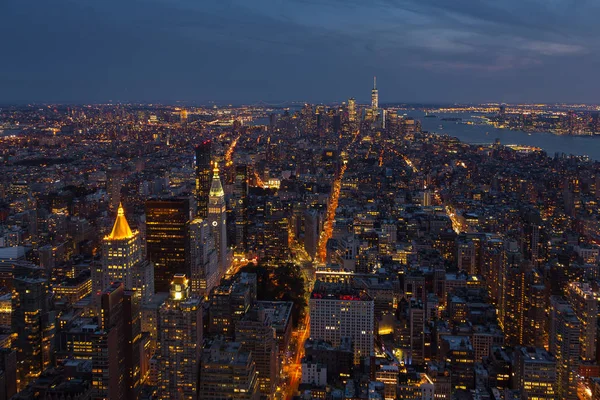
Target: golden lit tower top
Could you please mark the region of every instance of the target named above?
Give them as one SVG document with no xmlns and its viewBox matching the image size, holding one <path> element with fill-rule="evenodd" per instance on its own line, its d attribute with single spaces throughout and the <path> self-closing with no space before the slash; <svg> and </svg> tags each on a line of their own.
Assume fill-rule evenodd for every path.
<svg viewBox="0 0 600 400">
<path fill-rule="evenodd" d="M 219 170 L 218 165 L 215 161 L 213 172 L 213 177 L 211 186 L 209 194 L 209 198 L 220 197 L 224 196 L 224 192 L 219 174 Z"/>
<path fill-rule="evenodd" d="M 115 222 L 111 234 L 106 238 L 110 240 L 114 240 L 127 239 L 133 237 L 133 233 L 126 219 L 124 214 L 124 210 L 122 205 L 120 202 L 118 209 L 117 217 Z"/>
</svg>

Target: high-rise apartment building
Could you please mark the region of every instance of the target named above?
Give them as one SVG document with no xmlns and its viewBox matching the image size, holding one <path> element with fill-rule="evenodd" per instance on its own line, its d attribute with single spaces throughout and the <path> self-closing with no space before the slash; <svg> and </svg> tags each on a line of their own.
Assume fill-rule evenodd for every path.
<svg viewBox="0 0 600 400">
<path fill-rule="evenodd" d="M 176 274 L 170 287 L 170 295 L 159 311 L 159 339 L 160 399 L 167 399 L 176 398 L 190 400 L 198 398 L 198 371 L 203 339 L 202 334 L 202 304 L 200 298 L 192 296 L 188 280 L 185 275 Z"/>
<path fill-rule="evenodd" d="M 598 294 L 594 292 L 590 284 L 578 282 L 570 282 L 566 288 L 566 293 L 565 297 L 571 306 L 580 323 L 581 328 L 580 333 L 580 356 L 583 361 L 596 361 L 597 335 L 598 311 Z"/>
<path fill-rule="evenodd" d="M 309 299 L 310 319 L 310 338 L 314 340 L 324 340 L 329 342 L 334 346 L 339 346 L 343 338 L 349 337 L 352 341 L 354 349 L 354 363 L 359 364 L 361 359 L 370 357 L 373 353 L 374 341 L 374 301 L 366 292 L 354 289 L 344 284 L 329 284 L 317 281 Z"/>
<path fill-rule="evenodd" d="M 189 198 L 170 198 L 170 199 L 150 200 L 146 202 L 146 234 L 147 254 L 148 260 L 154 263 L 155 287 L 155 292 L 168 292 L 174 274 L 185 274 L 190 277 L 190 246 L 189 234 L 190 212 Z"/>
<path fill-rule="evenodd" d="M 579 363 L 581 326 L 580 322 L 572 308 L 568 302 L 559 296 L 551 296 L 550 301 L 550 321 L 549 344 L 549 350 L 556 358 L 557 369 L 556 376 L 556 388 L 557 398 L 564 399 L 573 400 L 577 399 L 576 369 Z"/>
</svg>

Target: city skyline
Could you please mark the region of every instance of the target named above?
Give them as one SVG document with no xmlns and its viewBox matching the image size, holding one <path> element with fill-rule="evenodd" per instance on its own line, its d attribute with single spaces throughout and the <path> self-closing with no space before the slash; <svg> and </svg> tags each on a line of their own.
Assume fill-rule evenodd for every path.
<svg viewBox="0 0 600 400">
<path fill-rule="evenodd" d="M 163 1 L 121 3 L 111 0 L 99 3 L 6 2 L 0 6 L 0 33 L 12 39 L 7 42 L 7 61 L 0 66 L 0 102 L 81 102 L 132 101 L 266 102 L 295 98 L 311 102 L 331 102 L 367 92 L 370 78 L 376 74 L 382 83 L 381 102 L 547 102 L 594 103 L 600 84 L 592 79 L 598 64 L 595 20 L 599 6 L 589 2 L 572 5 L 566 1 L 543 2 L 539 1 L 477 2 L 463 0 L 450 6 L 442 1 L 376 1 L 372 3 L 329 1 L 253 2 L 252 8 L 237 0 L 197 5 L 188 1 L 169 3 Z"/>
</svg>

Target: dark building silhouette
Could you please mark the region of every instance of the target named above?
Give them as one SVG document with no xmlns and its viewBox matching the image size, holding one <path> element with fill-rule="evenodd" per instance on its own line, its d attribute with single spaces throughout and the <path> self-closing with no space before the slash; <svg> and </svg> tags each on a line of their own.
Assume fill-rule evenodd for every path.
<svg viewBox="0 0 600 400">
<path fill-rule="evenodd" d="M 174 274 L 185 274 L 190 277 L 189 242 L 190 206 L 188 198 L 170 198 L 172 199 L 150 200 L 146 202 L 146 231 L 147 257 L 155 266 L 155 292 L 168 292 Z"/>
</svg>

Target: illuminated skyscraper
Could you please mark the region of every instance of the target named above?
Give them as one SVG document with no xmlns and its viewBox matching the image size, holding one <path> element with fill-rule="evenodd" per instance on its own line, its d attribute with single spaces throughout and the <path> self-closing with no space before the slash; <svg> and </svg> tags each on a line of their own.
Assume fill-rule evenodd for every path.
<svg viewBox="0 0 600 400">
<path fill-rule="evenodd" d="M 169 297 L 160 309 L 159 335 L 160 351 L 159 364 L 160 368 L 159 399 L 183 399 L 188 400 L 197 399 L 198 383 L 198 371 L 203 339 L 202 334 L 202 313 L 201 300 L 196 297 L 192 297 L 189 285 L 189 280 L 182 274 L 175 275 L 171 284 Z"/>
<path fill-rule="evenodd" d="M 598 299 L 597 295 L 588 283 L 574 282 L 570 282 L 566 289 L 566 298 L 580 322 L 581 327 L 580 334 L 580 355 L 582 360 L 587 361 L 596 361 L 596 344 L 598 312 Z"/>
<path fill-rule="evenodd" d="M 39 277 L 20 277 L 14 279 L 12 330 L 17 335 L 15 343 L 17 350 L 17 357 L 18 389 L 20 390 L 37 377 L 50 366 L 51 356 L 54 349 L 54 313 L 49 311 L 49 298 L 48 283 L 46 279 Z"/>
<path fill-rule="evenodd" d="M 356 101 L 353 97 L 348 100 L 348 116 L 349 122 L 355 122 L 357 118 L 356 105 Z"/>
<path fill-rule="evenodd" d="M 191 270 L 190 285 L 192 294 L 202 297 L 207 296 L 210 292 L 218 283 L 218 257 L 212 232 L 208 221 L 197 218 L 190 223 L 190 252 Z"/>
<path fill-rule="evenodd" d="M 243 254 L 247 251 L 247 235 L 248 221 L 247 217 L 248 209 L 247 199 L 248 195 L 248 165 L 237 165 L 235 171 L 234 193 L 235 205 L 235 234 L 236 252 Z"/>
<path fill-rule="evenodd" d="M 376 77 L 374 77 L 374 83 L 371 95 L 371 105 L 374 112 L 379 108 L 378 90 L 376 87 Z"/>
<path fill-rule="evenodd" d="M 149 260 L 154 263 L 155 287 L 156 292 L 168 292 L 174 274 L 185 274 L 190 277 L 190 242 L 189 237 L 190 207 L 188 198 L 170 198 L 172 199 L 150 200 L 146 202 L 146 232 L 147 254 Z"/>
<path fill-rule="evenodd" d="M 121 201 L 121 190 L 123 183 L 123 174 L 122 170 L 120 166 L 115 166 L 108 169 L 107 173 L 106 188 L 108 194 L 109 200 L 109 209 L 114 211 L 117 208 Z"/>
<path fill-rule="evenodd" d="M 209 195 L 208 216 L 207 218 L 210 224 L 215 242 L 215 246 L 217 250 L 219 270 L 219 278 L 225 273 L 228 267 L 227 240 L 226 211 L 225 196 L 221 181 L 216 163 L 213 172 L 213 177 Z"/>
<path fill-rule="evenodd" d="M 580 346 L 580 341 L 579 339 L 581 327 L 580 322 L 572 308 L 567 301 L 558 296 L 551 296 L 550 301 L 550 325 L 549 350 L 556 358 L 557 369 L 556 378 L 556 386 L 557 398 L 564 399 L 578 399 L 577 393 L 576 369 L 579 362 Z"/>
<path fill-rule="evenodd" d="M 209 193 L 211 188 L 211 176 L 212 142 L 207 140 L 196 147 L 195 151 L 196 155 L 195 159 L 196 165 L 196 190 L 197 212 L 197 216 L 203 219 L 206 219 L 208 212 Z"/>
<path fill-rule="evenodd" d="M 152 264 L 143 259 L 140 235 L 138 231 L 132 231 L 126 219 L 121 203 L 118 208 L 117 215 L 113 228 L 110 234 L 103 239 L 102 273 L 102 277 L 95 285 L 94 290 L 99 291 L 109 287 L 112 282 L 122 281 L 126 290 L 137 290 L 143 301 L 148 300 L 153 294 L 154 283 L 153 268 Z M 100 287 L 97 286 L 100 281 Z"/>
</svg>

